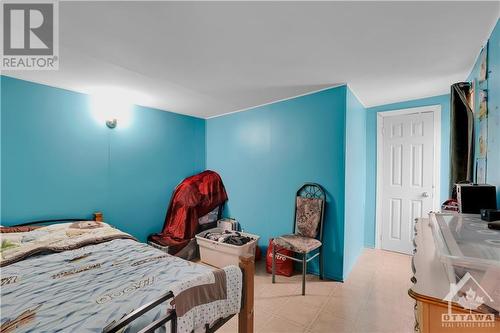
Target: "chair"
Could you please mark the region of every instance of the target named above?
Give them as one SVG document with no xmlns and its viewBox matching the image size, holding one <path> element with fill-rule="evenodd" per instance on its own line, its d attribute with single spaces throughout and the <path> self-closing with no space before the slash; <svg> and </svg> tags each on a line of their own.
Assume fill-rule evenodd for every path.
<svg viewBox="0 0 500 333">
<path fill-rule="evenodd" d="M 275 268 L 276 246 L 285 248 L 294 252 L 302 255 L 301 259 L 291 257 L 281 254 L 280 255 L 297 262 L 302 262 L 302 295 L 305 295 L 305 281 L 307 269 L 307 263 L 319 255 L 320 269 L 320 280 L 324 279 L 322 245 L 324 211 L 326 196 L 324 190 L 319 184 L 313 183 L 305 183 L 296 193 L 294 221 L 293 234 L 289 234 L 278 237 L 273 240 L 272 266 L 272 283 L 275 283 Z M 317 253 L 308 258 L 308 254 L 317 249 L 319 249 Z"/>
</svg>

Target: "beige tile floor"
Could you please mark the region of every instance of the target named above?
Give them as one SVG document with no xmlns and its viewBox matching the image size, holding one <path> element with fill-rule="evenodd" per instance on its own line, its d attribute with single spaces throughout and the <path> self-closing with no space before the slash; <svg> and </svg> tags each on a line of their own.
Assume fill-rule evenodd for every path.
<svg viewBox="0 0 500 333">
<path fill-rule="evenodd" d="M 259 261 L 256 269 L 255 284 L 255 332 L 260 333 L 328 332 L 397 333 L 413 332 L 414 317 L 413 312 L 414 303 L 407 293 L 411 284 L 409 280 L 411 276 L 410 257 L 408 256 L 380 250 L 365 249 L 345 282 L 320 281 L 317 277 L 311 275 L 307 276 L 306 296 L 300 296 L 300 273 L 290 278 L 279 276 L 276 284 L 272 285 L 270 275 L 266 273 L 264 263 Z M 236 316 L 217 332 L 237 332 L 237 320 Z"/>
</svg>

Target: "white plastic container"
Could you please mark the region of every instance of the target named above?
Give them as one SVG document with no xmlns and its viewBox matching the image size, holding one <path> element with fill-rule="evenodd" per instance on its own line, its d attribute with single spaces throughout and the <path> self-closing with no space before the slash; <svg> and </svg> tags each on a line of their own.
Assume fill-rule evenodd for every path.
<svg viewBox="0 0 500 333">
<path fill-rule="evenodd" d="M 222 232 L 222 229 L 218 228 L 215 228 L 206 230 L 196 235 L 197 244 L 199 244 L 201 261 L 210 265 L 220 268 L 230 265 L 239 265 L 239 257 L 246 255 L 255 255 L 255 249 L 259 236 L 242 232 L 239 233 L 243 236 L 247 236 L 253 239 L 251 241 L 241 246 L 217 242 L 203 237 L 207 232 Z"/>
<path fill-rule="evenodd" d="M 437 213 L 430 213 L 430 223 L 436 248 L 437 255 L 443 264 L 446 270 L 448 277 L 450 283 L 457 283 L 466 272 L 474 272 L 481 275 L 490 270 L 495 270 L 500 271 L 500 231 L 496 230 L 488 229 L 487 222 L 481 220 L 479 214 Z"/>
</svg>

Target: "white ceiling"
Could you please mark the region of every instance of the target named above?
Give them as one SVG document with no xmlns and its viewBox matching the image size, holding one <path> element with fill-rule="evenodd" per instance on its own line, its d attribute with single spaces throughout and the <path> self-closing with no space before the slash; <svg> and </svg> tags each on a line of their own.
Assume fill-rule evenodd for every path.
<svg viewBox="0 0 500 333">
<path fill-rule="evenodd" d="M 447 93 L 451 84 L 466 78 L 482 45 L 487 39 L 499 16 L 499 2 L 307 2 L 197 2 L 60 2 L 60 71 L 33 71 L 3 72 L 7 75 L 90 94 L 107 89 L 124 92 L 136 104 L 202 117 L 209 117 L 243 109 L 345 83 L 349 85 L 366 107 Z"/>
</svg>

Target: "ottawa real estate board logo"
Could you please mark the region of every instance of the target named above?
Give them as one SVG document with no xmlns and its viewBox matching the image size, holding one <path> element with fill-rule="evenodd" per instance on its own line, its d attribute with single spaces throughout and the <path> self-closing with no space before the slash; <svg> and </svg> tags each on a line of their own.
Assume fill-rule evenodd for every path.
<svg viewBox="0 0 500 333">
<path fill-rule="evenodd" d="M 451 284 L 449 292 L 444 299 L 448 304 L 448 309 L 447 313 L 442 313 L 441 318 L 441 327 L 445 328 L 456 329 L 475 328 L 479 333 L 481 328 L 486 328 L 490 329 L 495 327 L 495 314 L 487 310 L 492 308 L 488 304 L 493 305 L 495 302 L 494 297 L 490 296 L 486 291 L 468 271 L 457 284 Z M 457 303 L 467 311 L 453 312 L 452 307 L 452 303 Z M 479 311 L 479 307 L 483 307 L 484 311 Z"/>
<path fill-rule="evenodd" d="M 0 16 L 2 19 L 1 30 L 1 58 L 0 69 L 5 70 L 57 70 L 59 62 L 58 15 L 58 1 L 12 1 L 7 0 L 2 2 L 0 9 Z"/>
</svg>

